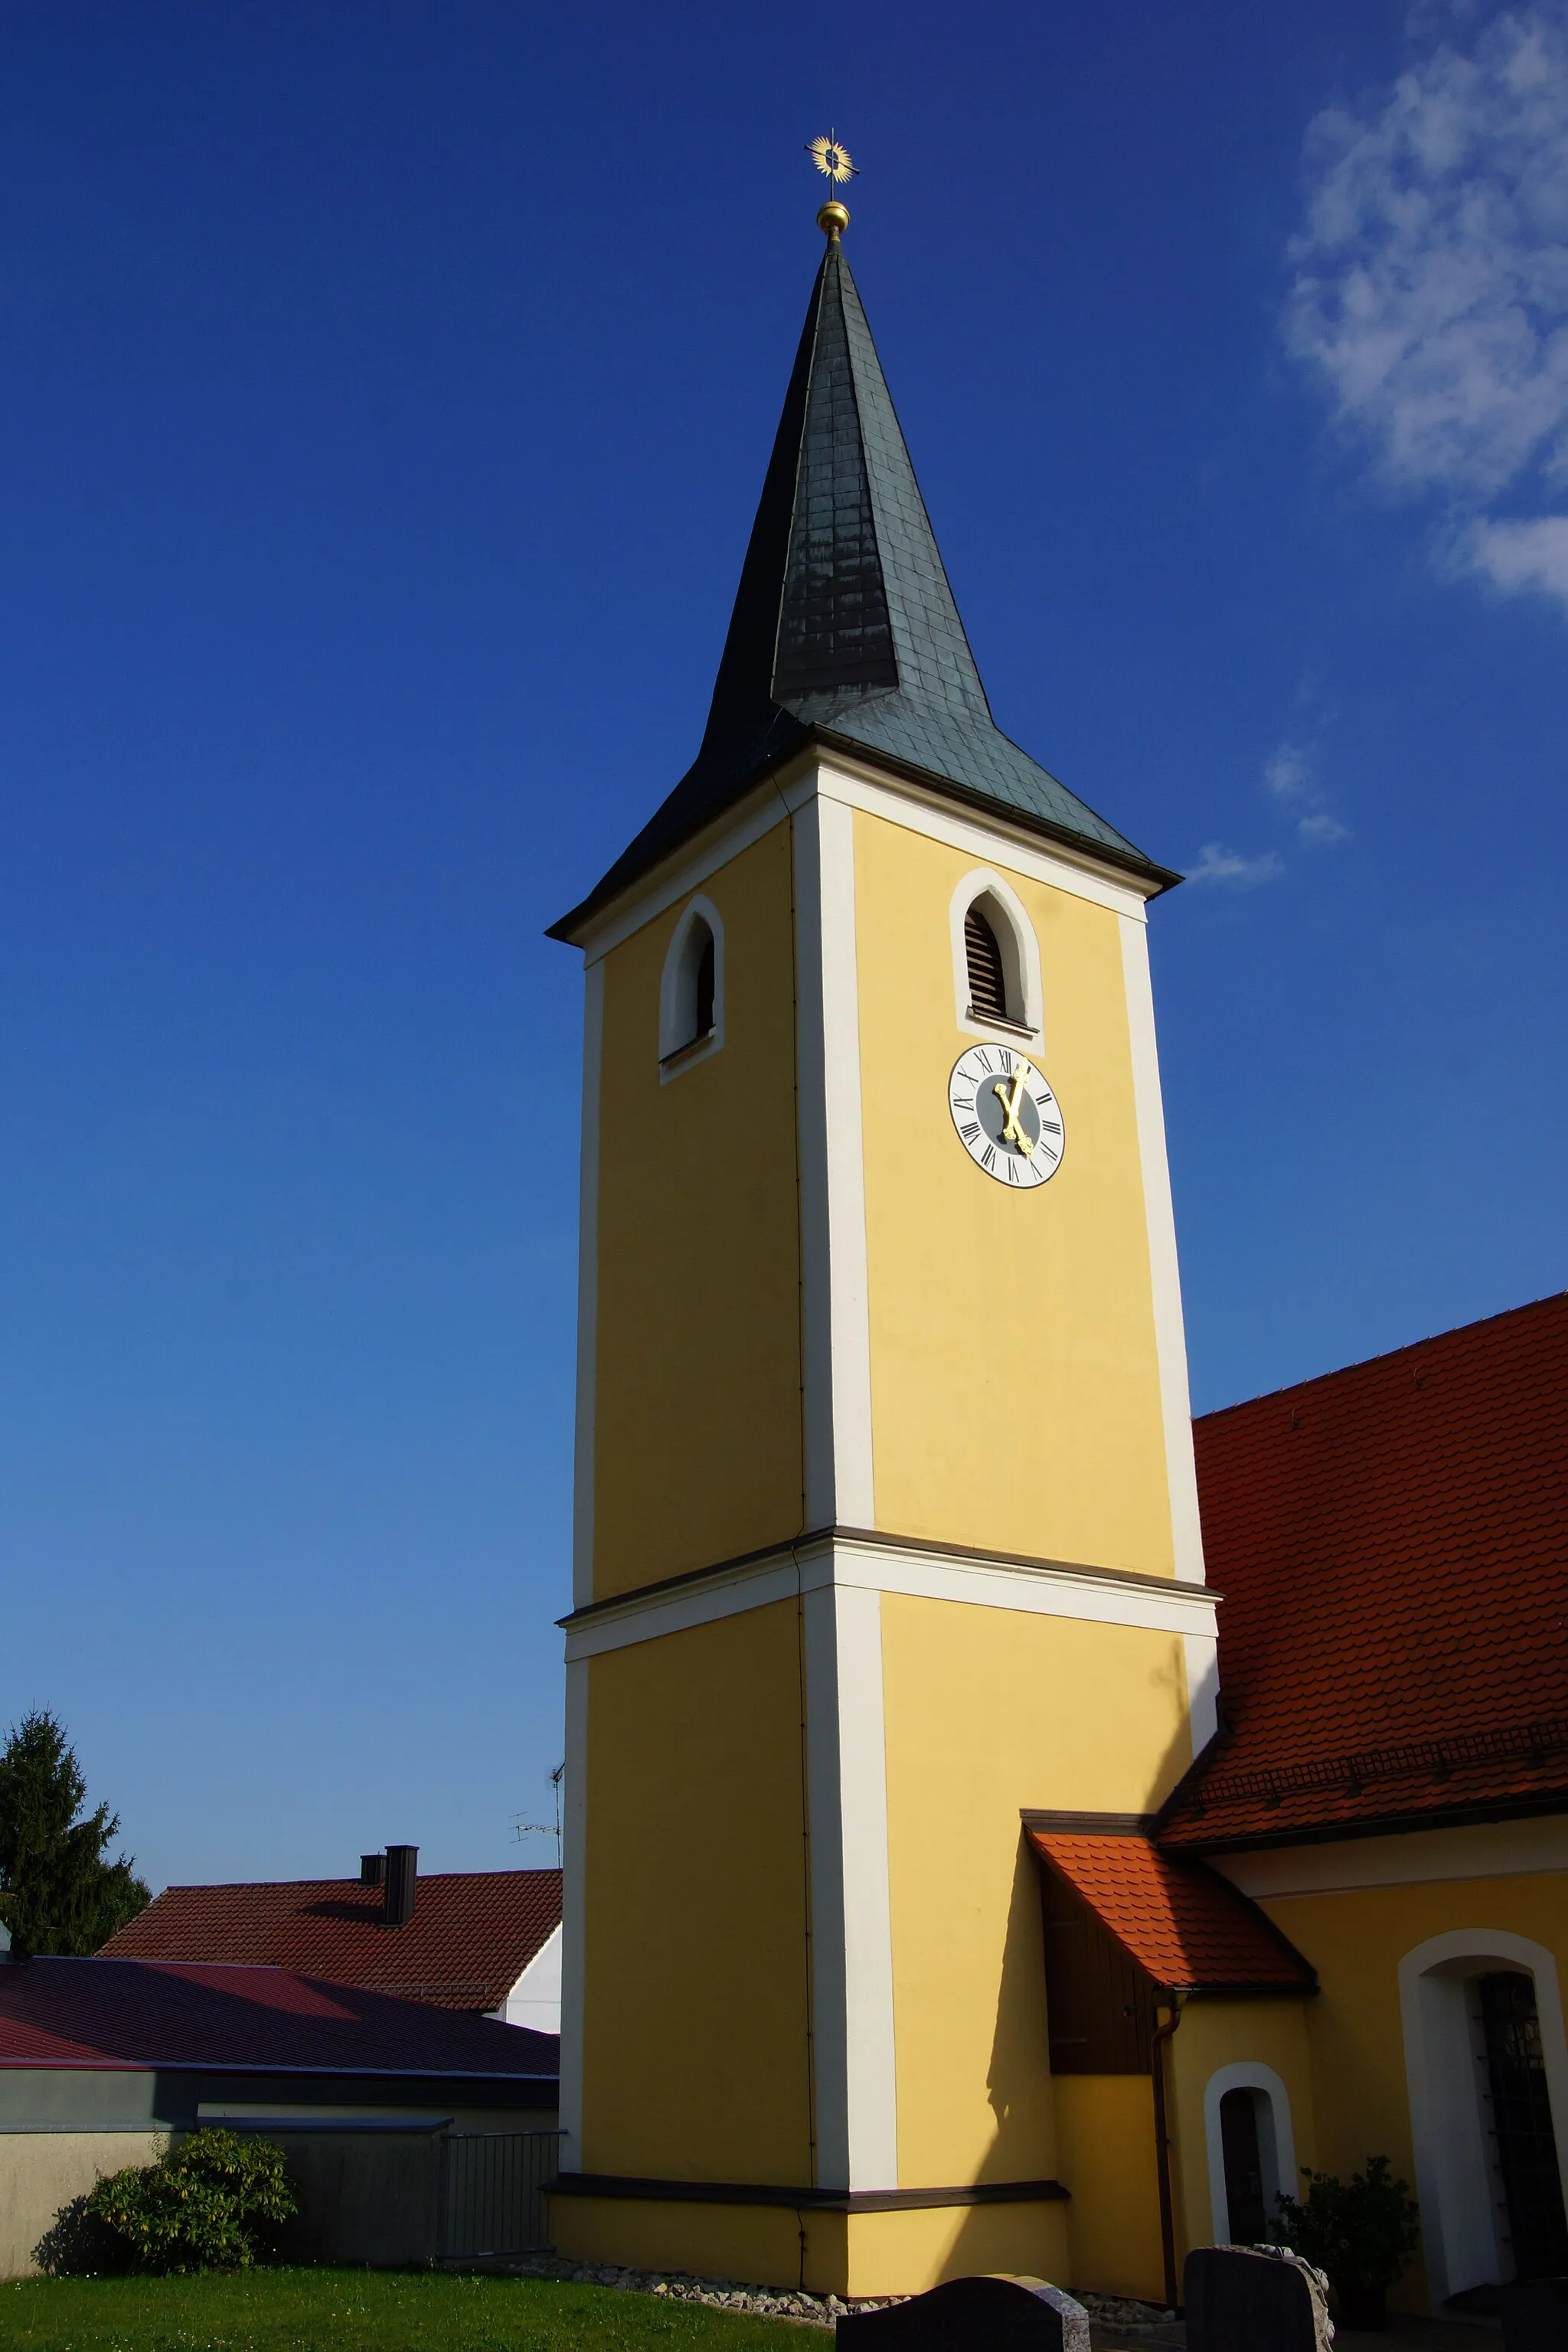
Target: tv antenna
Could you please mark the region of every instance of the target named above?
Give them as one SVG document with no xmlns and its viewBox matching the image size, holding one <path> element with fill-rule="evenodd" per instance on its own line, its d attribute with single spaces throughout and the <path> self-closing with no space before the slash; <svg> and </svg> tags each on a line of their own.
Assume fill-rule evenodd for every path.
<svg viewBox="0 0 1568 2352">
<path fill-rule="evenodd" d="M 531 1834 L 541 1834 L 554 1837 L 558 1868 L 561 1863 L 562 1841 L 562 1788 L 566 1766 L 563 1760 L 549 1776 L 553 1796 L 554 1824 L 526 1823 L 521 1815 L 514 1815 L 512 1821 L 514 1842 L 520 1843 Z"/>
</svg>

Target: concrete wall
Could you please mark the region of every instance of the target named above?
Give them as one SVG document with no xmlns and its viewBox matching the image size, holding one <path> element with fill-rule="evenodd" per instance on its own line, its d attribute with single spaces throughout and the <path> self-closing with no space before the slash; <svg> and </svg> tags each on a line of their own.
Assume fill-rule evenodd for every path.
<svg viewBox="0 0 1568 2352">
<path fill-rule="evenodd" d="M 154 2129 L 116 2131 L 48 2131 L 0 2134 L 0 2278 L 26 2275 L 38 2269 L 35 2250 L 62 2208 L 89 2191 L 100 2176 L 155 2161 L 169 2144 L 169 2132 Z"/>
<path fill-rule="evenodd" d="M 287 2260 L 394 2267 L 431 2262 L 439 2252 L 441 2154 L 447 2126 L 443 2116 L 393 2127 L 368 2122 L 363 2129 L 305 2122 L 268 2128 L 262 2136 L 283 2148 L 289 2174 L 300 2192 L 300 2212 L 283 2232 L 279 2250 Z M 38 2270 L 37 2247 L 63 2209 L 90 2190 L 100 2175 L 156 2161 L 177 2134 L 151 2130 L 0 2132 L 0 2278 L 28 2275 Z M 474 2109 L 457 2120 L 468 2132 L 553 2130 L 554 2116 Z"/>
</svg>

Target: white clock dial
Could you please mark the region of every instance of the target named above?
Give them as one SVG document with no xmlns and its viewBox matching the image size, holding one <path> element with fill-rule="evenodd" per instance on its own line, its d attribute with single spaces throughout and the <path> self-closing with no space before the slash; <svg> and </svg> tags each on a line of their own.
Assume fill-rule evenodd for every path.
<svg viewBox="0 0 1568 2352">
<path fill-rule="evenodd" d="M 1047 1181 L 1060 1164 L 1065 1143 L 1061 1108 L 1044 1076 L 1028 1058 L 1005 1045 L 978 1045 L 966 1050 L 954 1065 L 948 1084 L 948 1104 L 958 1136 L 976 1165 L 995 1181 L 1016 1190 L 1030 1189 Z"/>
</svg>

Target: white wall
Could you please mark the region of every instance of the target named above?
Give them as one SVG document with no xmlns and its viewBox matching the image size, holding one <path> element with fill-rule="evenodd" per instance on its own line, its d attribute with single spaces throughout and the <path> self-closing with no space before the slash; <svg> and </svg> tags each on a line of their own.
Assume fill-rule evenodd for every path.
<svg viewBox="0 0 1568 2352">
<path fill-rule="evenodd" d="M 563 1956 L 563 1928 L 558 1925 L 516 1981 L 502 2006 L 491 2014 L 504 2022 L 558 2036 L 561 2032 Z"/>
</svg>

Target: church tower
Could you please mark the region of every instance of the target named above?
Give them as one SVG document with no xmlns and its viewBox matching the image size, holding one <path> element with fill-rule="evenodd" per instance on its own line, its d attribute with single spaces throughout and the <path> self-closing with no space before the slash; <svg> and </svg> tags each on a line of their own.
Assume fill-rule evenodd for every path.
<svg viewBox="0 0 1568 2352">
<path fill-rule="evenodd" d="M 1073 2179 L 1109 2156 L 1050 2070 L 1038 1887 L 1021 1815 L 1149 1815 L 1214 1728 L 1214 1601 L 1204 1587 L 1175 1250 L 1146 949 L 1146 902 L 1174 881 L 996 729 L 948 583 L 830 205 L 826 234 L 697 761 L 606 876 L 552 934 L 584 950 L 586 970 L 574 1580 L 569 1659 L 562 2175 L 551 2213 L 563 2253 L 856 2294 L 916 2290 L 956 2273 L 998 2270 L 1069 2277 Z"/>
</svg>

